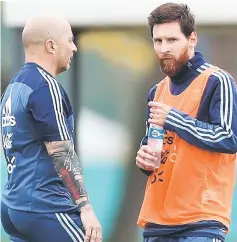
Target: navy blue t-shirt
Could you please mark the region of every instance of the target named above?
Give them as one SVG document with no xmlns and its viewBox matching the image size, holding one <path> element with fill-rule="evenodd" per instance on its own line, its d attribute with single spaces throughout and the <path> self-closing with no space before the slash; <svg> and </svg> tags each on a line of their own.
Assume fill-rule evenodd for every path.
<svg viewBox="0 0 237 242">
<path fill-rule="evenodd" d="M 73 132 L 74 126 L 73 115 L 71 105 L 68 97 L 62 86 L 46 71 L 41 67 L 34 63 L 26 63 L 10 82 L 2 98 L 1 105 L 1 127 L 3 148 L 7 164 L 8 176 L 8 180 L 4 188 L 2 196 L 2 201 L 10 208 L 24 211 L 28 211 L 44 213 L 50 212 L 63 212 L 77 209 L 77 207 L 73 202 L 70 194 L 63 184 L 62 180 L 58 175 L 53 164 L 53 160 L 48 154 L 44 142 L 71 140 L 73 143 Z"/>
</svg>

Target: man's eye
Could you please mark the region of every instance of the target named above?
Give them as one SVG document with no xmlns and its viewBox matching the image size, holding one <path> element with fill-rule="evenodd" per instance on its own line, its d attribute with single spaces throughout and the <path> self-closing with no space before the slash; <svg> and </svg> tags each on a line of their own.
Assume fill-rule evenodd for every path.
<svg viewBox="0 0 237 242">
<path fill-rule="evenodd" d="M 163 41 L 160 39 L 154 39 L 154 42 L 157 43 L 161 43 Z"/>
<path fill-rule="evenodd" d="M 174 38 L 170 39 L 169 38 L 169 42 L 171 42 L 171 43 L 176 41 L 176 39 Z"/>
</svg>

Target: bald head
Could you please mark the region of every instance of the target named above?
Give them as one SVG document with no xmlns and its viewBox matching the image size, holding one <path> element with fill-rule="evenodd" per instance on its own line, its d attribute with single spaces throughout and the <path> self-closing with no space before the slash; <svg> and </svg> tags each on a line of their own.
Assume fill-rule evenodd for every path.
<svg viewBox="0 0 237 242">
<path fill-rule="evenodd" d="M 55 40 L 56 41 L 60 41 L 60 37 L 70 27 L 69 23 L 64 19 L 62 18 L 50 15 L 41 15 L 29 20 L 26 24 L 23 30 L 22 34 L 22 38 L 23 44 L 25 49 L 30 46 L 33 45 L 38 45 L 43 44 L 49 39 Z"/>
</svg>

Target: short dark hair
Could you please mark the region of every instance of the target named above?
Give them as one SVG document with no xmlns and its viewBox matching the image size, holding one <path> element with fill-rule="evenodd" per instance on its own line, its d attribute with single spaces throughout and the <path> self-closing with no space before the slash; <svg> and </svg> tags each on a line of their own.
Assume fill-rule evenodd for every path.
<svg viewBox="0 0 237 242">
<path fill-rule="evenodd" d="M 180 24 L 181 30 L 183 34 L 187 37 L 189 37 L 194 30 L 195 32 L 195 21 L 194 16 L 190 11 L 189 7 L 185 4 L 171 3 L 166 3 L 162 5 L 161 5 L 155 9 L 151 12 L 149 17 L 148 18 L 148 22 L 150 27 L 152 38 L 153 36 L 153 29 L 154 25 L 159 24 L 168 23 L 178 21 Z"/>
</svg>

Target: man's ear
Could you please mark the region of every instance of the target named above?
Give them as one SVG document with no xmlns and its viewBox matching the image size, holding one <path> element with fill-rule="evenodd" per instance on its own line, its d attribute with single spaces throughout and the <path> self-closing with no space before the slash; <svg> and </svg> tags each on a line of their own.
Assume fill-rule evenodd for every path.
<svg viewBox="0 0 237 242">
<path fill-rule="evenodd" d="M 191 47 L 196 47 L 198 38 L 197 34 L 194 30 L 194 32 L 192 32 L 189 38 L 189 42 Z"/>
<path fill-rule="evenodd" d="M 50 53 L 54 54 L 56 49 L 56 45 L 54 40 L 50 39 L 46 40 L 45 44 L 46 50 Z"/>
</svg>

